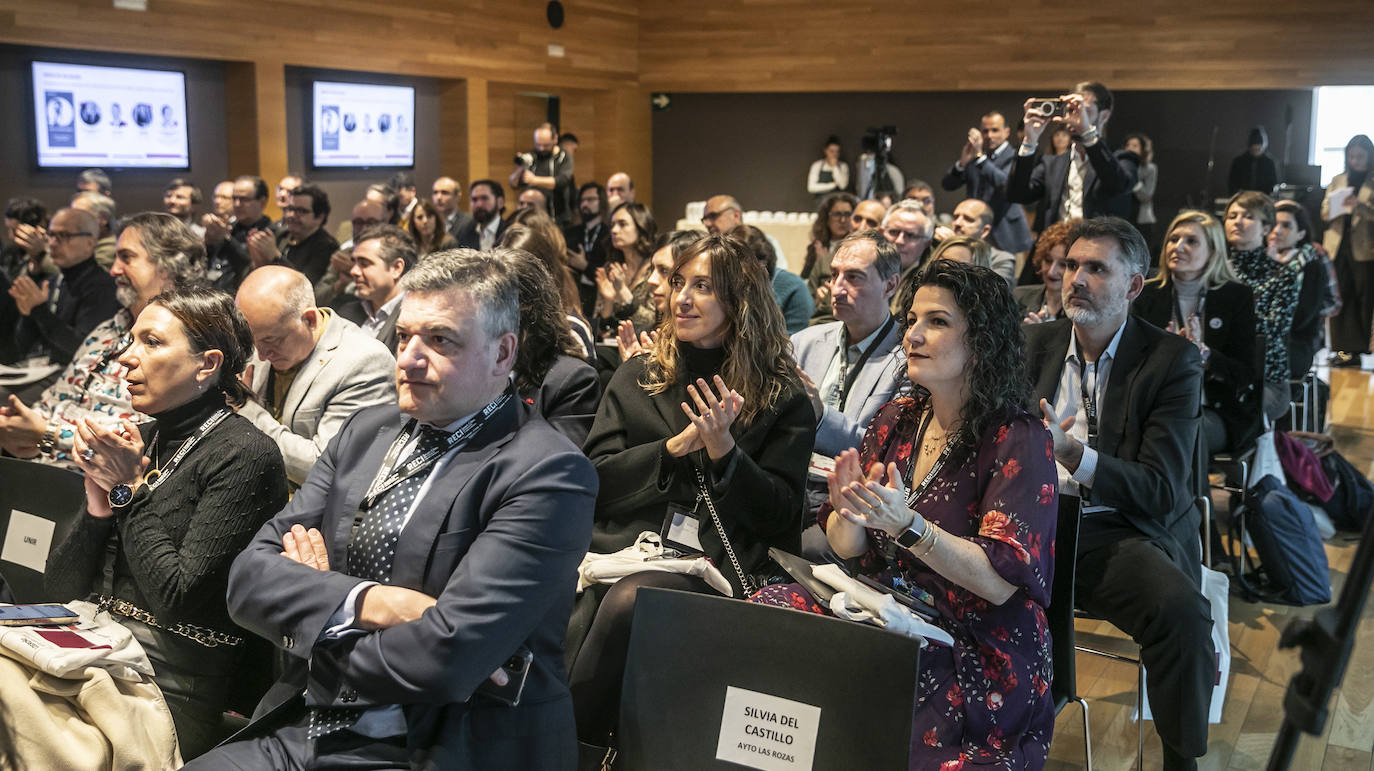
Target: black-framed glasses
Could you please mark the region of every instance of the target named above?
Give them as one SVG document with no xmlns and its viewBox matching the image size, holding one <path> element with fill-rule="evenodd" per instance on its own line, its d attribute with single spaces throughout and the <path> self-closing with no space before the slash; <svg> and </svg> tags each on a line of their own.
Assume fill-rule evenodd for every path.
<svg viewBox="0 0 1374 771">
<path fill-rule="evenodd" d="M 47 231 L 47 238 L 63 243 L 65 243 L 73 239 L 87 237 L 95 238 L 94 234 L 82 232 L 54 231 Z"/>
</svg>

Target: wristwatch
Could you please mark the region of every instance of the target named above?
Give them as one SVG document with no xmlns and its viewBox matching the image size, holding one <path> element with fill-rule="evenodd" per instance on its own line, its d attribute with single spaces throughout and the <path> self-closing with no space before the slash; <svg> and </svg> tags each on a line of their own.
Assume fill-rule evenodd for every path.
<svg viewBox="0 0 1374 771">
<path fill-rule="evenodd" d="M 116 485 L 109 490 L 108 497 L 109 504 L 113 508 L 122 508 L 130 504 L 134 495 L 133 490 L 130 485 L 121 483 Z"/>
<path fill-rule="evenodd" d="M 914 546 L 925 532 L 925 529 L 919 532 L 909 527 L 896 537 L 896 541 L 901 547 L 909 549 Z M 925 527 L 927 529 L 931 526 L 927 523 Z"/>
<path fill-rule="evenodd" d="M 49 422 L 47 426 L 44 434 L 37 446 L 39 450 L 43 455 L 50 456 L 56 452 L 56 437 L 58 425 L 54 422 Z"/>
</svg>

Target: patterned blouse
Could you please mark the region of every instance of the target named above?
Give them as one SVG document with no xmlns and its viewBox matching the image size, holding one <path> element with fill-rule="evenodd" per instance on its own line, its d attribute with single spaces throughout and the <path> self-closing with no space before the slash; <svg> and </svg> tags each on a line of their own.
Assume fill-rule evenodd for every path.
<svg viewBox="0 0 1374 771">
<path fill-rule="evenodd" d="M 1242 251 L 1232 250 L 1230 254 L 1231 265 L 1242 281 L 1251 287 L 1256 305 L 1257 331 L 1266 336 L 1264 379 L 1266 383 L 1287 384 L 1290 373 L 1288 346 L 1295 312 L 1302 286 L 1303 270 L 1316 255 L 1310 250 L 1304 249 L 1287 262 L 1280 262 L 1270 258 L 1265 247 Z"/>
<path fill-rule="evenodd" d="M 132 408 L 122 367 L 112 355 L 106 360 L 106 355 L 118 351 L 133 324 L 133 318 L 128 309 L 122 309 L 112 318 L 96 327 L 81 343 L 73 359 L 57 381 L 45 389 L 34 408 L 48 426 L 56 426 L 56 452 L 53 456 L 41 455 L 33 460 L 74 470 L 79 470 L 70 455 L 77 424 L 87 416 L 111 427 L 116 426 L 120 420 L 142 422 L 148 419 Z"/>
<path fill-rule="evenodd" d="M 954 648 L 930 646 L 922 651 L 910 760 L 910 769 L 959 769 L 966 764 L 998 769 L 1038 769 L 1045 763 L 1054 723 L 1051 641 L 1045 609 L 1050 603 L 1058 506 L 1057 476 L 1050 436 L 1041 421 L 1019 410 L 1002 424 L 989 430 L 971 452 L 954 452 L 915 504 L 918 511 L 950 536 L 966 539 L 982 548 L 996 573 L 1017 589 L 1007 601 L 997 606 L 933 571 L 906 549 L 895 548 L 895 563 L 886 557 L 892 540 L 883 530 L 868 530 L 871 549 L 859 558 L 861 571 L 888 585 L 905 585 L 940 612 L 936 622 L 955 638 Z M 903 474 L 910 465 L 922 403 L 904 396 L 883 407 L 870 425 L 860 447 L 861 464 L 893 462 Z M 819 514 L 823 528 L 831 510 L 827 503 Z"/>
</svg>

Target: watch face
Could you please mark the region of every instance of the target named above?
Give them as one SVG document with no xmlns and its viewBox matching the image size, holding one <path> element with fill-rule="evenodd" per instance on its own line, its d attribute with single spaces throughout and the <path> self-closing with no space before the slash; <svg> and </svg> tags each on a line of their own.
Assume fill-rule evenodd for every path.
<svg viewBox="0 0 1374 771">
<path fill-rule="evenodd" d="M 113 487 L 109 492 L 108 496 L 110 504 L 115 507 L 122 507 L 128 505 L 131 501 L 134 493 L 128 484 L 120 484 Z"/>
<path fill-rule="evenodd" d="M 909 529 L 902 532 L 897 539 L 899 545 L 908 548 L 914 544 L 918 540 L 920 536 L 912 530 Z"/>
</svg>

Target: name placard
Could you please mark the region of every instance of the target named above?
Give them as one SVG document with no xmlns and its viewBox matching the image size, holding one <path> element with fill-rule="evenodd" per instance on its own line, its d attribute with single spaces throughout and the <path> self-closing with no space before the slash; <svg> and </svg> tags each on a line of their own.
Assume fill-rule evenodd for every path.
<svg viewBox="0 0 1374 771">
<path fill-rule="evenodd" d="M 729 685 L 726 695 L 716 755 L 717 759 L 764 771 L 811 771 L 821 711 L 818 707 Z"/>
<path fill-rule="evenodd" d="M 32 515 L 16 509 L 11 512 L 9 525 L 4 537 L 3 546 L 0 550 L 0 560 L 15 563 L 41 573 L 45 571 L 46 561 L 51 546 L 55 525 L 53 521 Z"/>
</svg>

